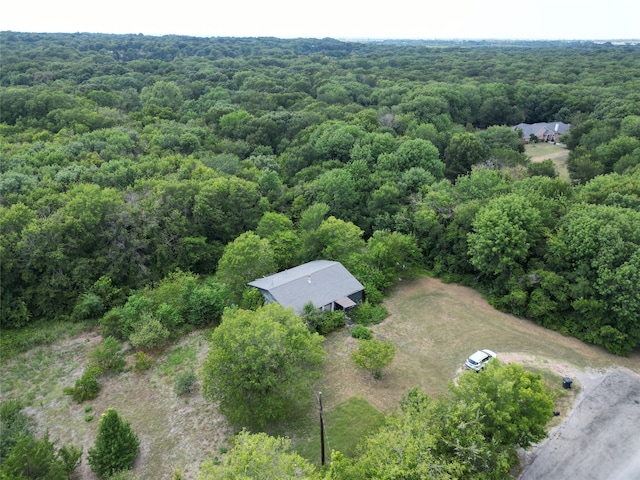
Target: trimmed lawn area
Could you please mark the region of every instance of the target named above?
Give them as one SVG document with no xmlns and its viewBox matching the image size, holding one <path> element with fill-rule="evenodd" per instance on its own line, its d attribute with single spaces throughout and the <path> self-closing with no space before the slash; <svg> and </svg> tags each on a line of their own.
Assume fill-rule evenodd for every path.
<svg viewBox="0 0 640 480">
<path fill-rule="evenodd" d="M 569 152 L 563 144 L 544 143 L 530 144 L 525 145 L 525 154 L 530 157 L 532 162 L 541 162 L 546 159 L 550 159 L 553 161 L 560 178 L 566 181 L 570 181 L 567 163 Z"/>
<path fill-rule="evenodd" d="M 562 391 L 562 377 L 579 371 L 592 369 L 599 370 L 621 365 L 640 374 L 640 351 L 627 358 L 614 356 L 601 348 L 541 327 L 530 321 L 497 311 L 475 290 L 455 284 L 447 284 L 433 277 L 400 282 L 385 303 L 390 313 L 389 317 L 378 325 L 370 326 L 375 338 L 392 340 L 398 349 L 393 364 L 383 370 L 381 379 L 377 380 L 369 373 L 357 369 L 351 364 L 349 353 L 358 346 L 347 328 L 330 334 L 324 343 L 328 353 L 325 365 L 325 374 L 315 389 L 323 392 L 323 405 L 327 416 L 335 409 L 340 409 L 353 398 L 363 399 L 380 412 L 389 413 L 399 407 L 399 402 L 411 387 L 417 386 L 433 397 L 448 395 L 448 386 L 462 370 L 463 363 L 469 355 L 479 349 L 488 348 L 496 352 L 500 361 L 520 363 L 529 370 L 542 374 L 549 385 L 556 388 L 556 406 L 563 411 L 567 410 L 580 390 L 580 383 L 575 379 L 573 390 Z M 352 415 L 342 417 L 345 424 L 340 427 L 347 430 L 370 416 L 368 412 L 360 415 L 356 409 Z M 317 461 L 318 453 L 307 456 L 305 443 L 316 439 L 297 443 L 300 452 L 313 461 Z"/>
</svg>

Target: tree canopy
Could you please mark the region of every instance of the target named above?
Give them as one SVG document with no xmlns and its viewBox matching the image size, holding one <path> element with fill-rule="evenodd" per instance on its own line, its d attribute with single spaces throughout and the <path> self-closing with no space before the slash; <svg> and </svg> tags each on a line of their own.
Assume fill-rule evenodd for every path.
<svg viewBox="0 0 640 480">
<path fill-rule="evenodd" d="M 205 398 L 218 403 L 221 412 L 226 415 L 230 423 L 249 427 L 266 425 L 284 419 L 302 411 L 313 398 L 311 386 L 319 377 L 324 354 L 321 337 L 317 334 L 312 334 L 292 310 L 273 303 L 254 310 L 226 309 L 221 324 L 213 332 L 207 358 L 202 367 L 202 382 Z"/>
</svg>

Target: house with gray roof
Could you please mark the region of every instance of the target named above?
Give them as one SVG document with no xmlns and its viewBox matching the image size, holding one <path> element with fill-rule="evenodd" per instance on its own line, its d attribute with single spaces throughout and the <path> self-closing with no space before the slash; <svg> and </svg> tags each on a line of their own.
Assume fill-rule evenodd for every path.
<svg viewBox="0 0 640 480">
<path fill-rule="evenodd" d="M 518 130 L 522 131 L 523 136 L 523 140 L 526 144 L 530 141 L 531 135 L 535 135 L 540 142 L 558 142 L 561 135 L 570 129 L 570 125 L 563 122 L 541 122 L 532 124 L 521 123 L 511 128 L 516 131 Z"/>
<path fill-rule="evenodd" d="M 347 310 L 362 302 L 364 297 L 364 287 L 341 263 L 327 260 L 316 260 L 275 274 L 252 281 L 248 285 L 257 288 L 265 298 L 266 303 L 276 302 L 285 307 L 292 307 L 297 315 L 301 315 L 305 304 L 312 302 L 315 307 L 324 310 Z"/>
</svg>

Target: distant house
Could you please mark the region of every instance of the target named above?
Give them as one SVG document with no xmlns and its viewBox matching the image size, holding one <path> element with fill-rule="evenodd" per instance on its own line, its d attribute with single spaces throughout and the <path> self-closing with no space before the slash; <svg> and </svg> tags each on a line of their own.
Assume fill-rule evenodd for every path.
<svg viewBox="0 0 640 480">
<path fill-rule="evenodd" d="M 364 286 L 339 262 L 323 260 L 317 260 L 262 278 L 253 281 L 248 284 L 258 289 L 264 297 L 267 303 L 276 302 L 285 307 L 292 307 L 298 316 L 302 314 L 304 305 L 311 301 L 316 308 L 324 310 L 347 310 L 362 302 L 364 297 Z"/>
<path fill-rule="evenodd" d="M 526 144 L 530 141 L 531 135 L 535 135 L 540 142 L 550 142 L 554 143 L 558 142 L 561 135 L 570 129 L 570 125 L 563 122 L 541 122 L 532 124 L 521 123 L 511 128 L 514 130 L 521 130 L 523 134 L 523 140 Z"/>
</svg>

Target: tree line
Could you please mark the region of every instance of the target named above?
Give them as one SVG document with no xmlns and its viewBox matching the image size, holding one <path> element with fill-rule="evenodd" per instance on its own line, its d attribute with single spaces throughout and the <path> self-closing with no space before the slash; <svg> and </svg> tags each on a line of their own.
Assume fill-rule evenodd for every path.
<svg viewBox="0 0 640 480">
<path fill-rule="evenodd" d="M 129 299 L 179 271 L 210 279 L 208 284 L 192 288 L 218 292 L 228 288 L 236 302 L 246 281 L 317 257 L 343 261 L 367 288 L 374 303 L 405 269 L 419 268 L 481 289 L 495 306 L 621 354 L 628 354 L 640 341 L 639 267 L 640 259 L 640 106 L 637 46 L 550 44 L 512 46 L 359 44 L 329 40 L 242 39 L 2 32 L 3 68 L 0 77 L 2 116 L 0 247 L 2 254 L 2 325 L 15 329 L 43 321 L 104 321 L 105 314 L 125 308 Z M 564 140 L 570 151 L 571 184 L 559 179 L 551 164 L 532 164 L 523 152 L 521 137 L 508 127 L 516 122 L 567 121 L 573 126 Z M 234 259 L 250 254 L 255 262 L 240 264 Z"/>
</svg>

